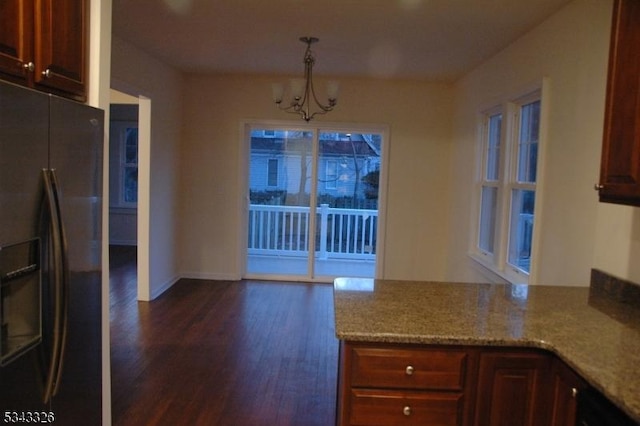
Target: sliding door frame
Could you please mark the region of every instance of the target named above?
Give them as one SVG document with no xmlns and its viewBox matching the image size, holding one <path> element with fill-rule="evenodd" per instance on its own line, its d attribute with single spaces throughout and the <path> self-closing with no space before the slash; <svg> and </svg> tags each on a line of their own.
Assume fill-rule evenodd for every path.
<svg viewBox="0 0 640 426">
<path fill-rule="evenodd" d="M 251 147 L 251 129 L 259 127 L 269 129 L 289 129 L 313 132 L 312 144 L 313 156 L 311 179 L 311 190 L 313 194 L 317 193 L 318 169 L 317 165 L 319 142 L 319 135 L 324 132 L 355 133 L 374 133 L 382 135 L 381 154 L 378 201 L 378 223 L 376 231 L 376 247 L 375 278 L 384 278 L 384 272 L 387 200 L 390 130 L 388 125 L 377 124 L 323 122 L 315 122 L 303 123 L 299 121 L 283 120 L 244 120 L 240 123 L 239 134 L 240 145 L 239 154 L 238 176 L 239 192 L 237 209 L 240 217 L 237 222 L 239 227 L 238 233 L 240 240 L 238 256 L 241 277 L 255 279 L 268 278 L 289 281 L 327 282 L 327 277 L 312 276 L 314 256 L 308 256 L 307 277 L 290 275 L 261 277 L 247 274 L 247 252 L 249 205 L 250 201 L 249 190 L 250 157 Z M 313 212 L 317 204 L 317 197 L 310 197 L 310 208 Z M 316 215 L 310 214 L 309 227 L 315 229 Z M 309 250 L 315 250 L 314 242 L 309 241 Z"/>
</svg>

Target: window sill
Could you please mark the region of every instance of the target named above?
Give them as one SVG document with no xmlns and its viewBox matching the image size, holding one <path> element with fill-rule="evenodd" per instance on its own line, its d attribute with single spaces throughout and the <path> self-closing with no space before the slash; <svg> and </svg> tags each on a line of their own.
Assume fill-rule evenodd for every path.
<svg viewBox="0 0 640 426">
<path fill-rule="evenodd" d="M 520 273 L 498 269 L 495 265 L 487 260 L 487 256 L 477 253 L 470 252 L 468 254 L 469 258 L 486 271 L 496 278 L 496 282 L 502 281 L 506 283 L 515 284 L 528 284 L 528 275 Z M 486 275 L 490 278 L 489 274 Z"/>
</svg>

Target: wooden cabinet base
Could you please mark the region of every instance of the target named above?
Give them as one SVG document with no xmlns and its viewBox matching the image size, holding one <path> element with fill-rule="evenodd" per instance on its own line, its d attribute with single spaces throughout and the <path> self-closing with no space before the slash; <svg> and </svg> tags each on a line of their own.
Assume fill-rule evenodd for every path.
<svg viewBox="0 0 640 426">
<path fill-rule="evenodd" d="M 445 346 L 341 342 L 338 381 L 337 425 L 422 425 L 455 426 L 473 425 L 482 426 L 574 426 L 576 418 L 576 395 L 588 386 L 577 374 L 551 353 L 538 349 L 461 346 Z"/>
<path fill-rule="evenodd" d="M 341 342 L 337 417 L 339 425 L 423 425 L 454 426 L 467 425 L 471 423 L 477 365 L 477 349 L 445 346 L 391 345 Z"/>
</svg>

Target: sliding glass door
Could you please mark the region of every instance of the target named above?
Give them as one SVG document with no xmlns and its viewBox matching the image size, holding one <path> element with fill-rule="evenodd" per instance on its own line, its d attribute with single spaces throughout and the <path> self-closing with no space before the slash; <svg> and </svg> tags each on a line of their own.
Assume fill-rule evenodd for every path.
<svg viewBox="0 0 640 426">
<path fill-rule="evenodd" d="M 281 129 L 252 129 L 249 165 L 249 198 L 247 268 L 247 274 L 308 276 L 310 209 L 310 200 L 311 166 L 313 143 L 313 133 L 308 131 Z"/>
<path fill-rule="evenodd" d="M 376 247 L 378 212 L 381 136 L 376 134 L 333 132 L 321 132 L 318 144 L 316 190 L 315 196 L 317 211 L 315 227 L 315 242 L 314 273 L 320 276 L 350 276 L 373 277 L 375 273 Z"/>
<path fill-rule="evenodd" d="M 362 133 L 313 128 L 303 129 L 254 125 L 247 128 L 249 143 L 247 250 L 246 255 L 246 277 L 328 281 L 337 276 L 373 277 L 375 273 L 377 246 L 379 185 L 383 136 L 377 133 Z"/>
</svg>

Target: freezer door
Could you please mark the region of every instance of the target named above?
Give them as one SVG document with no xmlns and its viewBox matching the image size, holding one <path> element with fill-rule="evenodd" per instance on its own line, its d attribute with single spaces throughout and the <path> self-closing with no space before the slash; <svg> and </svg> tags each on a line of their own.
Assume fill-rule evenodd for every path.
<svg viewBox="0 0 640 426">
<path fill-rule="evenodd" d="M 40 289 L 34 290 L 33 281 L 40 279 L 40 268 L 34 258 L 33 244 L 38 246 L 38 252 L 45 241 L 38 240 L 41 205 L 43 190 L 41 171 L 48 166 L 48 131 L 49 99 L 47 95 L 0 81 L 0 245 L 3 249 L 2 274 L 3 330 L 6 334 L 5 341 L 8 347 L 14 333 L 34 327 L 33 323 L 26 319 L 40 314 Z M 42 407 L 42 366 L 36 350 L 32 350 L 0 368 L 0 410 L 34 410 Z"/>
<path fill-rule="evenodd" d="M 28 350 L 40 341 L 40 269 L 38 227 L 38 214 L 40 207 L 41 186 L 40 171 L 48 163 L 48 96 L 7 83 L 0 83 L 0 365 L 5 365 Z"/>
</svg>

